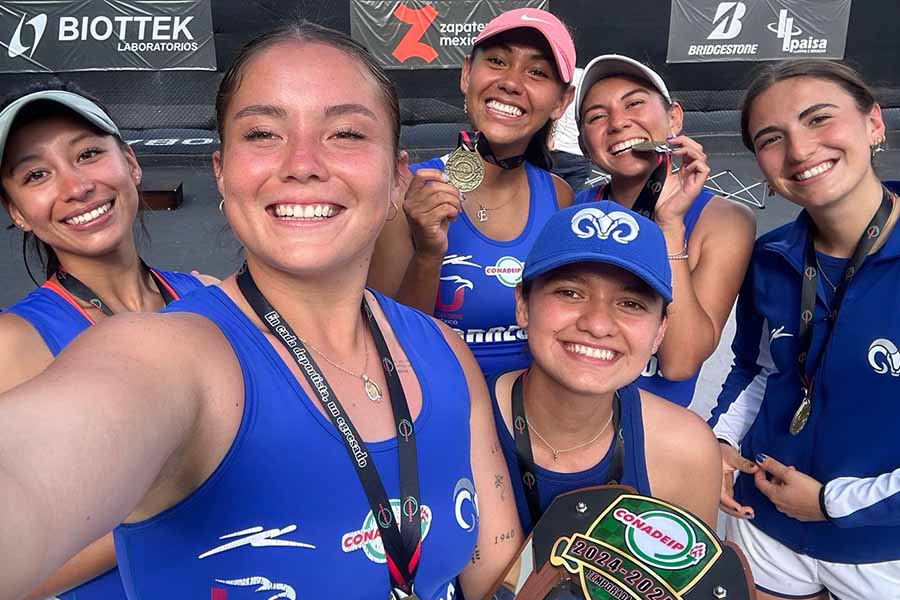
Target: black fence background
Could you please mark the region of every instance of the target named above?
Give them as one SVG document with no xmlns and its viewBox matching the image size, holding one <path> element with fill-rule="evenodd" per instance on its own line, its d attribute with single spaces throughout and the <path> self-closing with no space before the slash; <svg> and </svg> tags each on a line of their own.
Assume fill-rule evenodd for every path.
<svg viewBox="0 0 900 600">
<path fill-rule="evenodd" d="M 241 45 L 293 14 L 348 33 L 350 29 L 349 0 L 212 0 L 218 72 L 188 71 L 138 72 L 76 72 L 59 74 L 101 97 L 124 129 L 214 129 L 213 97 L 220 78 Z M 551 0 L 550 9 L 572 29 L 581 66 L 597 54 L 617 52 L 643 60 L 658 70 L 688 111 L 735 111 L 751 71 L 759 63 L 737 62 L 691 64 L 665 64 L 670 4 L 662 0 Z M 861 71 L 878 92 L 884 107 L 900 107 L 900 70 L 896 66 L 900 46 L 895 29 L 900 20 L 900 2 L 858 0 L 853 3 L 845 58 Z M 457 70 L 390 71 L 400 92 L 404 125 L 464 122 Z M 49 76 L 33 74 L 0 74 L 0 90 L 7 92 Z"/>
</svg>

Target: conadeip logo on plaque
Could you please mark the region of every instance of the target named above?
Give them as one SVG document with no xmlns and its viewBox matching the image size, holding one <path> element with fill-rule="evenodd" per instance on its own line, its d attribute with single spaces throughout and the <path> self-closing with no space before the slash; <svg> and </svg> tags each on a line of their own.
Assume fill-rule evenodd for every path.
<svg viewBox="0 0 900 600">
<path fill-rule="evenodd" d="M 0 54 L 0 72 L 43 71 L 49 72 L 116 69 L 137 70 L 194 69 L 211 70 L 216 69 L 210 0 L 159 0 L 141 2 L 139 7 L 119 2 L 114 7 L 102 0 L 85 0 L 52 2 L 21 0 L 12 2 L 0 2 L 0 38 L 7 51 Z"/>
</svg>

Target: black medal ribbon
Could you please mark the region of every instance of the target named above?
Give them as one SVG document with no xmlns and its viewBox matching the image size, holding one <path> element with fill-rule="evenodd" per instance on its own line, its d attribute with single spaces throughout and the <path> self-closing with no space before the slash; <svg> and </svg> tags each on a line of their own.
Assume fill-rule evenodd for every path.
<svg viewBox="0 0 900 600">
<path fill-rule="evenodd" d="M 892 199 L 887 190 L 883 189 L 881 204 L 860 238 L 835 290 L 827 317 L 832 323 L 832 328 L 827 334 L 822 347 L 815 360 L 810 363 L 809 352 L 813 337 L 813 323 L 819 278 L 814 241 L 815 233 L 814 226 L 810 220 L 810 230 L 806 235 L 801 292 L 800 321 L 797 334 L 799 345 L 797 359 L 803 395 L 800 405 L 807 404 L 806 417 L 811 408 L 813 385 L 827 343 L 833 333 L 836 320 L 846 291 L 850 281 L 862 266 L 872 248 L 880 236 L 892 210 Z M 792 425 L 791 434 L 797 434 L 804 426 L 807 418 L 802 417 L 794 417 L 802 422 Z"/>
<path fill-rule="evenodd" d="M 524 371 L 515 381 L 512 388 L 512 408 L 513 430 L 518 466 L 531 519 L 532 528 L 536 525 L 543 513 L 540 506 L 540 499 L 536 476 L 536 468 L 533 456 L 528 423 L 525 413 L 524 402 L 524 379 L 528 371 Z M 624 454 L 624 445 L 620 431 L 620 399 L 617 391 L 613 400 L 612 411 L 613 440 L 614 446 L 606 484 L 612 484 L 620 482 L 623 474 Z"/>
<path fill-rule="evenodd" d="M 495 165 L 507 170 L 518 168 L 524 162 L 525 158 L 524 154 L 501 159 L 497 157 L 485 136 L 479 132 L 460 131 L 458 141 L 458 146 L 463 147 L 470 151 L 477 151 L 484 161 Z"/>
<path fill-rule="evenodd" d="M 85 284 L 72 274 L 62 269 L 58 269 L 55 274 L 56 279 L 60 284 L 68 293 L 77 298 L 92 305 L 106 315 L 111 317 L 114 314 L 98 295 Z M 141 259 L 141 265 L 144 270 L 148 271 L 154 281 L 163 300 L 166 306 L 177 299 L 171 294 L 167 285 L 154 270 L 149 268 Z"/>
<path fill-rule="evenodd" d="M 397 432 L 397 444 L 401 500 L 399 524 L 395 524 L 395 516 L 383 484 L 364 442 L 310 353 L 290 326 L 271 305 L 256 285 L 245 262 L 237 277 L 237 284 L 248 303 L 273 336 L 277 338 L 296 362 L 304 377 L 316 394 L 333 426 L 338 431 L 365 492 L 373 516 L 378 525 L 384 548 L 393 594 L 399 598 L 414 597 L 413 584 L 419 563 L 421 547 L 421 514 L 415 433 L 405 394 L 385 339 L 366 300 L 362 299 L 361 308 L 376 346 L 390 395 L 390 401 Z"/>
<path fill-rule="evenodd" d="M 671 171 L 671 155 L 667 153 L 656 153 L 657 165 L 651 173 L 647 181 L 641 190 L 631 209 L 653 221 L 655 208 L 667 177 Z M 609 197 L 611 185 L 607 184 L 597 189 L 595 200 L 617 200 Z"/>
</svg>

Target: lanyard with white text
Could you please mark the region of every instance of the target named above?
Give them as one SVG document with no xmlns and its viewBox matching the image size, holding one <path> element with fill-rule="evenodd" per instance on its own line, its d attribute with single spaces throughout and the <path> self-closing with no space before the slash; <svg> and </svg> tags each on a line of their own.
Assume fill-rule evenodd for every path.
<svg viewBox="0 0 900 600">
<path fill-rule="evenodd" d="M 671 171 L 671 155 L 667 153 L 657 153 L 657 159 L 658 163 L 640 192 L 632 207 L 632 210 L 652 220 L 657 202 L 667 177 Z M 597 189 L 595 200 L 617 200 L 609 197 L 611 185 L 607 184 Z"/>
<path fill-rule="evenodd" d="M 239 289 L 256 314 L 274 337 L 279 340 L 296 362 L 300 371 L 319 398 L 325 413 L 339 433 L 365 492 L 374 518 L 378 525 L 384 547 L 393 595 L 399 598 L 414 598 L 413 585 L 419 562 L 421 546 L 421 520 L 415 434 L 405 394 L 385 339 L 364 297 L 361 306 L 376 346 L 390 394 L 390 400 L 396 427 L 399 468 L 399 485 L 401 494 L 399 527 L 382 481 L 362 439 L 343 408 L 333 390 L 298 336 L 258 289 L 245 262 L 237 277 Z"/>
<path fill-rule="evenodd" d="M 538 489 L 528 423 L 525 413 L 523 385 L 527 370 L 515 379 L 512 389 L 512 408 L 513 430 L 516 447 L 517 461 L 530 514 L 532 527 L 536 525 L 543 512 L 540 507 L 540 498 Z M 623 464 L 624 446 L 621 434 L 619 430 L 620 416 L 620 403 L 618 391 L 613 398 L 612 419 L 614 446 L 606 484 L 620 483 L 623 472 Z"/>
<path fill-rule="evenodd" d="M 113 316 L 113 312 L 108 307 L 95 292 L 73 275 L 60 268 L 56 271 L 55 276 L 57 280 L 68 293 L 81 300 L 89 303 L 102 312 L 107 316 Z M 178 299 L 172 293 L 168 285 L 154 270 L 149 268 L 142 260 L 140 265 L 149 272 L 156 285 L 165 305 L 169 304 Z"/>
<path fill-rule="evenodd" d="M 850 280 L 859 270 L 881 233 L 890 215 L 892 203 L 890 194 L 884 188 L 881 204 L 860 239 L 835 289 L 828 318 L 832 324 L 832 330 L 827 334 L 821 350 L 812 364 L 808 362 L 813 335 L 813 322 L 817 293 L 818 272 L 814 242 L 814 232 L 812 223 L 806 237 L 801 292 L 800 320 L 798 328 L 799 351 L 797 359 L 803 397 L 790 423 L 789 432 L 793 435 L 799 434 L 808 421 L 811 411 L 813 385 L 828 339 L 833 332 L 838 313 Z"/>
</svg>

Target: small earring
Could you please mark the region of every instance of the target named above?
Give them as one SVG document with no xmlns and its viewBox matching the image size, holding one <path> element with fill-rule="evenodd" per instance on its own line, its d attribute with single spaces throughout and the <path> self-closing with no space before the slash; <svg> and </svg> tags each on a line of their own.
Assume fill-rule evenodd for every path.
<svg viewBox="0 0 900 600">
<path fill-rule="evenodd" d="M 224 214 L 224 203 L 225 201 L 223 197 L 218 204 L 218 209 L 220 213 Z"/>
<path fill-rule="evenodd" d="M 464 100 L 463 109 L 465 114 L 468 114 L 467 100 L 464 96 Z"/>
<path fill-rule="evenodd" d="M 398 204 L 393 200 L 390 201 L 390 206 L 394 208 L 395 211 L 393 216 L 389 216 L 386 220 L 387 221 L 392 221 L 398 217 L 399 213 L 399 209 L 400 211 Z M 390 213 L 390 210 L 387 212 Z"/>
<path fill-rule="evenodd" d="M 877 140 L 870 146 L 870 150 L 872 158 L 877 154 L 885 151 L 884 145 L 886 140 L 884 136 L 883 136 Z"/>
</svg>

